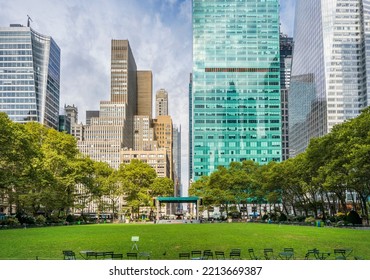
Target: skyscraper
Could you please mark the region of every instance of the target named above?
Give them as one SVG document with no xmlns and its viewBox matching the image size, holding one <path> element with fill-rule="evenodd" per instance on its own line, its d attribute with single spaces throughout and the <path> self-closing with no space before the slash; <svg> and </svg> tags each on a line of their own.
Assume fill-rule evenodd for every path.
<svg viewBox="0 0 370 280">
<path fill-rule="evenodd" d="M 182 195 L 181 184 L 181 126 L 177 127 L 178 126 L 174 126 L 173 129 L 173 170 L 174 176 L 175 192 L 175 196 L 180 196 Z"/>
<path fill-rule="evenodd" d="M 256 0 L 205 1 L 193 0 L 193 60 L 191 109 L 192 131 L 192 161 L 193 167 L 189 178 L 196 179 L 203 175 L 208 175 L 219 166 L 227 166 L 230 162 L 250 159 L 263 164 L 268 162 L 281 160 L 281 120 L 280 95 L 279 28 L 279 0 L 262 1 Z"/>
<path fill-rule="evenodd" d="M 137 71 L 137 115 L 147 116 L 150 118 L 152 118 L 152 84 L 152 72 L 150 71 Z"/>
<path fill-rule="evenodd" d="M 13 24 L 8 27 L 0 27 L 0 111 L 7 113 L 10 118 L 16 122 L 23 123 L 31 121 L 35 121 L 58 130 L 59 114 L 60 88 L 60 49 L 56 43 L 50 36 L 42 35 L 29 27 L 25 27 L 19 24 Z"/>
<path fill-rule="evenodd" d="M 158 148 L 162 148 L 166 149 L 168 160 L 169 158 L 170 166 L 170 178 L 173 179 L 173 125 L 171 116 L 167 115 L 162 115 L 153 120 L 155 138 L 157 142 Z"/>
<path fill-rule="evenodd" d="M 164 116 L 169 115 L 168 112 L 168 94 L 166 90 L 165 89 L 161 89 L 156 92 L 156 117 L 160 116 Z"/>
<path fill-rule="evenodd" d="M 136 65 L 128 40 L 112 40 L 111 45 L 111 101 L 101 101 L 100 104 L 99 116 L 89 118 L 89 125 L 84 126 L 83 134 L 83 138 L 78 142 L 78 146 L 82 153 L 89 155 L 91 159 L 98 161 L 103 161 L 109 163 L 112 167 L 117 169 L 120 164 L 120 150 L 123 148 L 133 148 L 134 142 L 133 130 L 134 128 L 134 116 L 137 110 L 137 76 Z"/>
<path fill-rule="evenodd" d="M 311 138 L 321 136 L 329 133 L 333 126 L 346 120 L 357 116 L 363 108 L 369 105 L 370 97 L 368 90 L 370 83 L 370 0 L 314 0 L 308 1 L 298 0 L 296 4 L 295 29 L 294 37 L 295 43 L 293 56 L 292 79 L 289 94 L 289 135 L 290 155 L 295 156 L 305 150 Z"/>
<path fill-rule="evenodd" d="M 289 151 L 288 116 L 288 91 L 290 86 L 291 72 L 292 60 L 293 42 L 293 38 L 282 34 L 280 36 L 280 65 L 281 65 L 280 69 L 281 99 L 282 124 L 282 160 L 285 160 L 289 158 Z"/>
</svg>

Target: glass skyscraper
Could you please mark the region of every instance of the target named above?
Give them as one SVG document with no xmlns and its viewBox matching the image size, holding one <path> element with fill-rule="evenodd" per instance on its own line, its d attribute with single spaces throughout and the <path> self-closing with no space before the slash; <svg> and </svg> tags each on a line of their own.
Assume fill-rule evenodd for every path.
<svg viewBox="0 0 370 280">
<path fill-rule="evenodd" d="M 293 38 L 286 35 L 280 34 L 280 66 L 281 64 L 280 70 L 281 78 L 280 76 L 281 83 L 280 81 L 281 89 L 281 99 L 282 121 L 282 159 L 283 161 L 289 158 L 289 151 L 288 116 L 288 91 L 290 86 L 291 72 L 292 58 L 293 42 Z"/>
<path fill-rule="evenodd" d="M 29 27 L 16 24 L 9 27 L 0 27 L 0 111 L 4 112 L 15 122 L 23 123 L 31 121 L 35 121 L 58 130 L 59 114 L 60 86 L 60 49 L 53 39 L 49 36 L 41 35 Z"/>
<path fill-rule="evenodd" d="M 357 116 L 363 108 L 369 105 L 370 97 L 368 91 L 370 80 L 370 0 L 297 0 L 296 7 L 293 61 L 291 86 L 289 93 L 289 139 L 290 155 L 295 156 L 305 150 L 311 138 L 321 136 L 329 133 L 333 126 L 346 120 Z"/>
<path fill-rule="evenodd" d="M 192 169 L 191 179 L 195 180 L 203 175 L 209 175 L 219 166 L 227 166 L 230 162 L 250 159 L 262 164 L 272 161 L 281 161 L 281 127 L 280 82 L 279 32 L 279 0 L 274 0 L 193 0 L 193 61 L 191 107 L 191 155 Z"/>
</svg>

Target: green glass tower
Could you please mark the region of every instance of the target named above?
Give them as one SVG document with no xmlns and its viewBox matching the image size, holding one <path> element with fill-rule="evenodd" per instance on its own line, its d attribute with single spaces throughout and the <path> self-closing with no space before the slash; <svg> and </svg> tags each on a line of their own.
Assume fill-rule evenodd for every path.
<svg viewBox="0 0 370 280">
<path fill-rule="evenodd" d="M 253 160 L 264 165 L 270 161 L 281 161 L 281 116 L 280 93 L 279 0 L 193 0 L 193 66 L 190 116 L 191 130 L 191 148 L 190 161 L 192 165 L 190 179 L 196 180 L 203 175 L 209 175 L 219 166 L 227 166 L 234 161 Z"/>
</svg>

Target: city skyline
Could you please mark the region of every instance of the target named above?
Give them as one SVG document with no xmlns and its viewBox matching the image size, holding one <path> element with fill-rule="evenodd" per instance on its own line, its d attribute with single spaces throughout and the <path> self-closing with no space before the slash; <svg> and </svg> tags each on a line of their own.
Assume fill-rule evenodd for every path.
<svg viewBox="0 0 370 280">
<path fill-rule="evenodd" d="M 27 14 L 32 18 L 31 27 L 41 33 L 50 35 L 57 41 L 61 49 L 61 97 L 60 107 L 63 108 L 65 104 L 77 106 L 79 111 L 79 121 L 84 121 L 86 110 L 97 110 L 99 106 L 99 101 L 108 99 L 110 94 L 110 39 L 128 39 L 132 45 L 138 68 L 153 71 L 153 95 L 161 88 L 167 89 L 169 97 L 169 113 L 172 117 L 175 125 L 182 125 L 182 172 L 183 184 L 187 184 L 188 148 L 187 130 L 188 126 L 188 81 L 192 66 L 192 45 L 191 0 L 158 0 L 136 1 L 132 0 L 118 1 L 74 1 L 52 2 L 44 0 L 35 0 L 27 1 L 23 0 L 5 1 L 1 0 L 0 27 L 15 23 L 27 25 Z M 281 31 L 289 35 L 293 34 L 294 0 L 281 1 Z"/>
</svg>

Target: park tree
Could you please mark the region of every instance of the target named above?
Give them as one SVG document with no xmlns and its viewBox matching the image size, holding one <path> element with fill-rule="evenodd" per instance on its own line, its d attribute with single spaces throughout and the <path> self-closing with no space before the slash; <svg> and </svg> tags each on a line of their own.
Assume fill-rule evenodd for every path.
<svg viewBox="0 0 370 280">
<path fill-rule="evenodd" d="M 196 181 L 191 184 L 189 188 L 189 195 L 194 196 L 201 197 L 203 206 L 202 204 L 203 209 L 207 210 L 208 218 L 210 215 L 209 211 L 210 207 L 218 205 L 216 204 L 218 197 L 215 197 L 213 192 L 209 185 L 209 176 L 203 175 Z"/>
<path fill-rule="evenodd" d="M 102 193 L 107 201 L 108 202 L 108 206 L 112 212 L 113 214 L 113 222 L 117 215 L 119 202 L 121 197 L 123 193 L 118 178 L 118 171 L 112 169 L 112 171 L 106 179 L 104 184 L 102 186 Z"/>
<path fill-rule="evenodd" d="M 88 157 L 81 154 L 76 161 L 76 175 L 77 173 L 76 182 L 76 188 L 74 206 L 75 210 L 80 210 L 81 216 L 84 217 L 84 210 L 90 202 L 92 202 L 94 197 L 92 192 L 94 187 L 94 180 L 95 176 L 94 161 Z"/>
<path fill-rule="evenodd" d="M 156 177 L 153 181 L 152 185 L 151 183 L 149 194 L 152 196 L 150 197 L 165 196 L 172 196 L 174 192 L 174 184 L 173 180 L 167 177 Z"/>
<path fill-rule="evenodd" d="M 107 193 L 107 189 L 109 189 L 109 185 L 111 182 L 111 177 L 114 170 L 108 163 L 99 161 L 94 161 L 93 166 L 94 170 L 92 183 L 90 186 L 90 191 L 92 195 L 93 201 L 97 204 L 98 219 L 100 219 L 100 213 L 105 212 L 107 205 L 105 198 L 105 194 Z"/>
<path fill-rule="evenodd" d="M 220 205 L 222 209 L 225 209 L 227 216 L 229 212 L 229 205 L 235 203 L 235 197 L 233 191 L 230 187 L 231 177 L 230 179 L 230 174 L 227 167 L 222 166 L 218 166 L 217 170 L 210 174 L 208 185 L 209 183 L 210 192 L 215 200 L 216 204 Z"/>
<path fill-rule="evenodd" d="M 370 141 L 370 109 L 366 107 L 358 117 L 347 122 L 341 127 L 342 133 L 347 136 L 346 139 L 348 139 L 347 144 L 346 162 L 344 166 L 348 175 L 348 190 L 352 192 L 356 192 L 360 199 L 360 203 L 362 215 L 368 224 L 368 209 L 367 202 L 370 195 Z M 356 210 L 357 206 L 355 202 L 352 207 Z"/>
<path fill-rule="evenodd" d="M 9 209 L 12 209 L 12 205 L 16 205 L 17 209 L 23 209 L 21 195 L 27 193 L 26 186 L 33 182 L 28 176 L 33 167 L 33 159 L 39 155 L 39 152 L 31 136 L 26 133 L 26 129 L 23 125 L 12 122 L 5 113 L 0 113 L 0 194 L 4 197 L 6 197 L 9 205 Z"/>
<path fill-rule="evenodd" d="M 139 160 L 134 159 L 128 164 L 123 164 L 119 167 L 118 174 L 118 180 L 119 182 L 128 205 L 131 209 L 131 212 L 136 214 L 138 217 L 140 212 L 140 207 L 145 206 L 149 206 L 152 198 L 151 195 L 151 187 L 157 175 L 154 169 L 146 163 Z"/>
<path fill-rule="evenodd" d="M 59 216 L 69 214 L 74 205 L 75 195 L 75 189 L 78 182 L 79 176 L 78 172 L 79 154 L 76 143 L 76 139 L 71 135 L 57 131 L 53 129 L 47 129 L 46 136 L 42 143 L 41 149 L 43 156 L 42 162 L 46 170 L 52 175 L 52 179 L 44 190 L 46 195 L 43 203 L 48 213 L 53 212 Z"/>
</svg>

